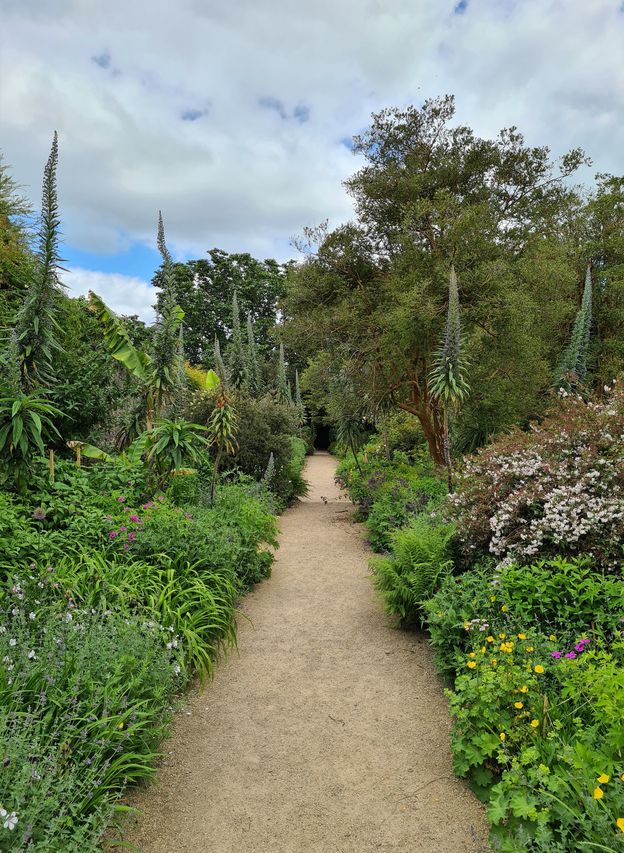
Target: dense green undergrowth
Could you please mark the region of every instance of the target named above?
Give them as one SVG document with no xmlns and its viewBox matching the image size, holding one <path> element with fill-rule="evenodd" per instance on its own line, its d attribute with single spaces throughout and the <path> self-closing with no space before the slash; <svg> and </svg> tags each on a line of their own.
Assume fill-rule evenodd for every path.
<svg viewBox="0 0 624 853">
<path fill-rule="evenodd" d="M 444 489 L 429 489 L 431 472 L 418 461 L 397 452 L 391 462 L 367 448 L 359 457 L 359 470 L 353 458 L 343 460 L 338 472 L 369 528 L 372 546 L 388 553 L 371 561 L 375 582 L 388 610 L 403 626 L 418 625 L 428 628 L 438 667 L 447 687 L 453 722 L 452 750 L 456 774 L 466 777 L 487 806 L 493 847 L 506 853 L 599 850 L 615 853 L 624 849 L 624 585 L 622 578 L 624 499 L 623 400 L 616 388 L 601 402 L 564 399 L 538 428 L 510 434 L 466 462 L 454 495 L 444 499 Z"/>
<path fill-rule="evenodd" d="M 235 609 L 241 594 L 270 573 L 276 539 L 276 498 L 266 485 L 233 471 L 219 484 L 214 502 L 207 502 L 209 468 L 174 477 L 166 493 L 149 493 L 143 466 L 119 462 L 83 468 L 57 459 L 53 483 L 43 460 L 37 463 L 29 488 L 21 493 L 0 492 L 0 790 L 0 806 L 4 811 L 0 851 L 97 851 L 103 830 L 124 811 L 119 799 L 128 785 L 149 779 L 177 697 L 191 678 L 210 676 L 219 657 L 236 642 Z M 304 454 L 298 446 L 289 463 L 298 490 Z"/>
</svg>

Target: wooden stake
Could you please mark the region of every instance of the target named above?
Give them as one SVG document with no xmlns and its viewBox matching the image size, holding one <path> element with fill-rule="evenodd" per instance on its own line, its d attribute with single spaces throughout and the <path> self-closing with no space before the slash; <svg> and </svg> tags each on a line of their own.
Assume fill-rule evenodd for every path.
<svg viewBox="0 0 624 853">
<path fill-rule="evenodd" d="M 55 470 L 54 465 L 54 453 L 53 449 L 49 449 L 49 471 L 50 483 L 54 483 Z"/>
</svg>

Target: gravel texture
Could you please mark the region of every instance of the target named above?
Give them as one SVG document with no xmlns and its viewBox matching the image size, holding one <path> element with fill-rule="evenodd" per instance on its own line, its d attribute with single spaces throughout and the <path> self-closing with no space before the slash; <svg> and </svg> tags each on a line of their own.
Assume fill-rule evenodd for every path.
<svg viewBox="0 0 624 853">
<path fill-rule="evenodd" d="M 280 547 L 271 578 L 245 598 L 239 616 L 239 649 L 217 668 L 216 679 L 190 698 L 183 712 L 177 716 L 156 783 L 132 797 L 141 814 L 130 823 L 125 838 L 144 853 L 302 853 L 366 853 L 370 851 L 428 851 L 446 853 L 487 850 L 484 810 L 465 784 L 453 777 L 449 747 L 449 721 L 447 705 L 425 636 L 394 630 L 373 590 L 367 565 L 369 554 L 361 527 L 353 523 L 350 504 L 334 485 L 335 459 L 320 452 L 308 460 L 306 471 L 311 493 L 281 517 Z"/>
</svg>

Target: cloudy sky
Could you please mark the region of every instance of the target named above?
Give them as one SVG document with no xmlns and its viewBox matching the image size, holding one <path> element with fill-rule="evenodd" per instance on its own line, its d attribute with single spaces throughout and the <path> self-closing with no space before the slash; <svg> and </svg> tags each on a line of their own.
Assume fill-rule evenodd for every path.
<svg viewBox="0 0 624 853">
<path fill-rule="evenodd" d="M 333 225 L 351 217 L 351 204 L 340 183 L 358 167 L 349 139 L 367 125 L 371 112 L 447 93 L 457 95 L 457 120 L 472 125 L 481 135 L 494 135 L 502 126 L 518 125 L 532 144 L 549 144 L 556 154 L 581 144 L 592 157 L 595 171 L 624 173 L 624 2 L 618 0 L 243 0 L 0 0 L 0 147 L 15 176 L 35 202 L 53 130 L 58 129 L 60 141 L 59 189 L 68 272 L 64 279 L 74 294 L 96 289 L 116 310 L 150 319 L 153 294 L 148 282 L 159 260 L 154 248 L 157 211 L 163 209 L 170 246 L 176 258 L 201 257 L 212 246 L 282 259 L 294 256 L 290 238 L 327 217 Z"/>
</svg>

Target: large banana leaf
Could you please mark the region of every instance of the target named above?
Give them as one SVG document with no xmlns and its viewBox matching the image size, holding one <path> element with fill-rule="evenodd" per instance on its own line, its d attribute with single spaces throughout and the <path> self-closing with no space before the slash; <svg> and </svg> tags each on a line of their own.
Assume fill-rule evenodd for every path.
<svg viewBox="0 0 624 853">
<path fill-rule="evenodd" d="M 137 349 L 133 344 L 125 328 L 119 319 L 95 293 L 89 291 L 89 305 L 102 324 L 105 339 L 113 358 L 121 362 L 128 371 L 138 378 L 144 380 L 148 379 L 148 369 L 152 360 L 148 354 Z"/>
</svg>

